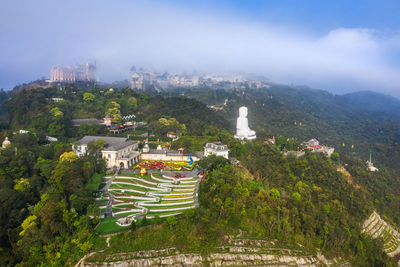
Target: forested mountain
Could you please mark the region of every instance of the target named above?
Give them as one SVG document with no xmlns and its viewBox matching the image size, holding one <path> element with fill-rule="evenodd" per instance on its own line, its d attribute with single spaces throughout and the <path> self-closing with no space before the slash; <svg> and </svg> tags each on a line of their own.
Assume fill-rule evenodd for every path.
<svg viewBox="0 0 400 267">
<path fill-rule="evenodd" d="M 197 99 L 205 103 L 213 105 L 217 104 L 222 105 L 225 99 L 229 100 L 227 106 L 221 111 L 216 112 L 225 117 L 230 123 L 230 131 L 234 132 L 238 108 L 243 105 L 249 108 L 249 125 L 256 130 L 267 130 L 270 134 L 298 138 L 301 142 L 315 137 L 324 144 L 334 146 L 337 151 L 361 158 L 365 160 L 369 159 L 369 152 L 372 151 L 373 160 L 379 166 L 389 166 L 400 172 L 400 141 L 400 119 L 380 111 L 367 110 L 364 106 L 355 105 L 349 102 L 346 97 L 334 95 L 324 91 L 302 87 L 293 87 L 282 85 L 272 85 L 268 88 L 239 90 L 231 91 L 204 89 L 188 90 L 184 92 L 185 96 Z"/>
<path fill-rule="evenodd" d="M 360 106 L 358 108 L 373 111 L 380 111 L 388 114 L 395 117 L 400 118 L 400 100 L 397 98 L 391 96 L 378 93 L 370 91 L 362 91 L 360 92 L 351 93 L 343 95 L 342 94 L 342 98 L 346 100 L 349 104 Z"/>
<path fill-rule="evenodd" d="M 95 133 L 107 134 L 102 127 L 95 126 L 73 127 L 72 119 L 92 118 L 103 119 L 105 115 L 109 114 L 116 105 L 118 116 L 136 114 L 136 120 L 144 120 L 150 123 L 153 128 L 157 128 L 156 121 L 163 117 L 174 117 L 177 121 L 186 125 L 187 134 L 196 135 L 202 135 L 204 131 L 209 131 L 213 129 L 228 129 L 228 124 L 222 115 L 218 114 L 207 108 L 205 104 L 191 99 L 180 97 L 167 98 L 153 97 L 127 89 L 123 90 L 104 90 L 100 89 L 80 90 L 74 87 L 69 87 L 62 91 L 52 88 L 29 90 L 16 94 L 13 98 L 6 102 L 8 108 L 10 129 L 15 130 L 22 129 L 35 131 L 40 135 L 48 135 L 65 139 Z M 65 101 L 55 102 L 51 98 L 63 98 Z"/>
<path fill-rule="evenodd" d="M 372 240 L 361 232 L 362 222 L 375 210 L 393 226 L 400 225 L 400 173 L 398 164 L 400 157 L 399 144 L 400 120 L 381 112 L 367 110 L 350 103 L 342 96 L 335 96 L 324 91 L 276 85 L 267 88 L 226 91 L 222 90 L 200 89 L 170 92 L 168 96 L 150 95 L 130 90 L 79 89 L 71 86 L 62 91 L 52 88 L 22 91 L 7 101 L 10 128 L 1 132 L 2 137 L 8 136 L 13 143 L 0 153 L 1 214 L 0 241 L 0 265 L 38 266 L 71 266 L 87 253 L 97 251 L 90 261 L 108 261 L 110 254 L 143 250 L 175 247 L 183 253 L 198 253 L 202 255 L 220 251 L 227 237 L 270 240 L 277 243 L 272 249 L 285 250 L 293 248 L 305 255 L 315 256 L 320 252 L 330 259 L 356 266 L 383 266 L 395 263 L 396 259 L 390 258 L 384 253 L 382 240 Z M 92 193 L 99 189 L 104 172 L 104 161 L 96 158 L 97 149 L 80 159 L 71 150 L 70 142 L 84 135 L 112 135 L 100 125 L 72 127 L 71 119 L 80 118 L 102 118 L 109 113 L 120 123 L 121 115 L 135 114 L 138 120 L 146 120 L 157 139 L 164 137 L 168 127 L 175 127 L 182 137 L 171 145 L 180 146 L 190 139 L 196 141 L 201 149 L 206 140 L 222 141 L 229 146 L 231 156 L 240 161 L 237 165 L 221 157 L 206 157 L 197 166 L 206 173 L 200 184 L 199 197 L 200 207 L 177 217 L 166 219 L 139 220 L 129 232 L 112 237 L 108 248 L 105 240 L 93 228 L 98 218 L 90 218 L 89 211 L 95 208 Z M 303 157 L 285 156 L 282 152 L 295 148 L 301 141 L 316 137 L 321 143 L 334 146 L 337 152 L 330 159 L 321 153 L 305 153 Z M 249 108 L 249 126 L 257 131 L 258 140 L 243 143 L 233 138 L 238 108 L 243 105 Z M 379 172 L 368 172 L 365 163 L 371 149 Z M 48 145 L 43 138 L 46 134 L 59 137 L 59 142 Z M 265 139 L 273 135 L 278 136 L 276 145 L 266 144 Z M 18 129 L 30 130 L 29 134 L 11 134 Z M 205 104 L 221 105 L 222 110 L 215 111 Z M 53 97 L 64 98 L 59 102 L 52 101 Z"/>
<path fill-rule="evenodd" d="M 12 96 L 12 92 L 8 91 L 1 90 L 0 93 L 0 129 L 6 129 L 7 127 L 8 122 L 7 109 L 5 102 Z"/>
</svg>

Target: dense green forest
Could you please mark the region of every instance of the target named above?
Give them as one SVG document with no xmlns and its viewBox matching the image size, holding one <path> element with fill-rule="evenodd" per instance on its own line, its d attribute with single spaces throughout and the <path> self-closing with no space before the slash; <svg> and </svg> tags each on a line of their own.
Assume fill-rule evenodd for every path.
<svg viewBox="0 0 400 267">
<path fill-rule="evenodd" d="M 400 224 L 399 136 L 400 122 L 385 113 L 359 109 L 338 97 L 318 90 L 300 89 L 278 86 L 254 90 L 229 91 L 200 89 L 185 91 L 185 97 L 172 94 L 167 97 L 144 94 L 127 89 L 117 90 L 93 89 L 80 90 L 72 85 L 63 90 L 52 88 L 23 91 L 6 100 L 8 120 L 0 136 L 10 138 L 12 144 L 0 152 L 0 257 L 0 265 L 38 266 L 53 266 L 72 265 L 90 251 L 106 250 L 96 256 L 100 260 L 111 253 L 170 247 L 174 246 L 183 251 L 207 254 L 223 243 L 224 236 L 240 234 L 245 237 L 269 240 L 278 238 L 284 247 L 301 246 L 309 253 L 320 251 L 329 258 L 341 259 L 355 266 L 382 266 L 396 263 L 383 252 L 381 240 L 372 240 L 361 232 L 361 224 L 374 209 L 395 226 Z M 86 157 L 78 158 L 71 150 L 70 142 L 86 135 L 111 135 L 102 125 L 90 125 L 72 126 L 72 119 L 85 118 L 102 119 L 107 113 L 120 124 L 122 115 L 136 114 L 136 120 L 146 121 L 156 138 L 162 138 L 167 131 L 177 131 L 182 137 L 171 144 L 173 148 L 184 147 L 189 151 L 200 150 L 207 141 L 221 141 L 228 145 L 231 157 L 238 159 L 239 165 L 222 158 L 213 156 L 202 159 L 197 166 L 207 172 L 199 190 L 200 208 L 186 212 L 183 216 L 140 221 L 132 226 L 131 231 L 112 237 L 109 248 L 105 248 L 105 240 L 93 230 L 99 218 L 89 218 L 95 206 L 92 193 L 100 188 L 101 179 L 105 172 L 104 161 L 96 157 L 98 153 L 95 147 Z M 321 153 L 307 153 L 299 158 L 284 155 L 282 150 L 296 149 L 301 141 L 316 136 L 323 144 L 332 145 L 339 151 L 330 158 Z M 248 106 L 250 127 L 256 130 L 259 138 L 255 141 L 242 143 L 232 138 L 238 109 L 242 105 Z M 371 148 L 380 172 L 367 172 L 365 162 Z M 205 104 L 222 104 L 227 97 L 229 101 L 222 111 L 212 111 Z M 275 145 L 267 144 L 264 139 L 273 135 L 278 137 Z M 45 135 L 56 136 L 60 141 L 47 144 Z M 350 172 L 348 177 L 338 170 L 342 165 Z M 19 129 L 30 130 L 24 134 L 12 134 Z M 53 97 L 62 97 L 65 101 L 53 102 Z"/>
<path fill-rule="evenodd" d="M 389 95 L 386 95 L 370 91 L 363 91 L 359 92 L 349 93 L 342 96 L 342 98 L 346 100 L 350 104 L 359 106 L 362 109 L 373 111 L 378 111 L 383 112 L 395 117 L 400 118 L 400 100 L 396 98 Z"/>
<path fill-rule="evenodd" d="M 99 187 L 100 182 L 95 179 L 95 172 L 101 173 L 105 171 L 104 162 L 91 155 L 79 159 L 71 150 L 70 145 L 59 143 L 48 146 L 39 145 L 38 140 L 32 133 L 15 135 L 12 144 L 2 151 L 0 155 L 0 191 L 1 215 L 0 241 L 1 247 L 0 263 L 3 267 L 8 264 L 12 266 L 19 262 L 19 266 L 35 266 L 41 264 L 59 266 L 69 262 L 74 262 L 91 249 L 96 239 L 92 227 L 93 221 L 86 215 L 89 208 L 94 208 L 94 200 L 88 187 Z"/>
<path fill-rule="evenodd" d="M 266 130 L 272 135 L 279 135 L 296 138 L 301 141 L 305 141 L 311 138 L 317 138 L 321 143 L 335 147 L 336 151 L 366 160 L 369 159 L 369 152 L 372 151 L 373 161 L 378 167 L 386 166 L 397 171 L 397 175 L 400 175 L 400 142 L 400 121 L 397 116 L 377 110 L 371 110 L 360 104 L 354 105 L 355 100 L 349 101 L 348 96 L 337 96 L 321 90 L 299 87 L 293 87 L 281 85 L 272 85 L 268 88 L 227 90 L 195 89 L 175 92 L 190 97 L 211 105 L 222 105 L 225 99 L 228 99 L 227 107 L 217 113 L 226 118 L 230 123 L 229 131 L 234 132 L 238 108 L 243 105 L 249 108 L 249 126 L 257 131 Z M 388 98 L 387 96 L 376 94 L 370 96 L 379 103 Z M 365 97 L 363 96 L 359 101 L 361 103 Z M 171 91 L 168 95 L 174 95 Z M 392 102 L 397 102 L 391 98 Z"/>
<path fill-rule="evenodd" d="M 161 118 L 175 118 L 179 122 L 185 125 L 186 131 L 182 134 L 195 135 L 202 135 L 214 132 L 218 129 L 226 129 L 228 125 L 225 119 L 220 115 L 210 110 L 203 104 L 197 101 L 181 97 L 168 98 L 156 97 L 151 97 L 142 93 L 136 93 L 129 89 L 119 90 L 99 90 L 95 89 L 84 91 L 71 86 L 62 91 L 52 88 L 23 91 L 6 102 L 9 114 L 9 124 L 11 130 L 25 129 L 34 131 L 40 136 L 48 135 L 58 137 L 64 140 L 87 134 L 107 134 L 103 127 L 96 125 L 82 125 L 78 127 L 72 127 L 71 119 L 92 118 L 103 119 L 105 115 L 114 112 L 115 102 L 120 116 L 135 114 L 137 121 L 143 120 L 151 123 L 152 129 L 156 130 L 162 126 L 157 121 Z M 62 97 L 65 101 L 55 102 L 51 101 L 55 97 Z M 163 134 L 170 129 L 165 128 Z"/>
</svg>

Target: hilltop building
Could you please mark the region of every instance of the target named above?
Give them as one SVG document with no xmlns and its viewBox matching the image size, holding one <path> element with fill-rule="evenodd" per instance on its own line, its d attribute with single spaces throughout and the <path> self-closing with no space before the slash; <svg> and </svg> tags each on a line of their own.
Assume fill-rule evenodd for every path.
<svg viewBox="0 0 400 267">
<path fill-rule="evenodd" d="M 141 68 L 137 69 L 134 65 L 130 70 L 130 88 L 133 90 L 144 90 L 151 89 L 157 91 L 161 89 L 185 87 L 210 86 L 216 86 L 216 88 L 225 89 L 230 89 L 239 88 L 244 89 L 249 87 L 252 88 L 257 88 L 268 87 L 270 86 L 263 81 L 256 80 L 256 81 L 246 79 L 246 78 L 240 75 L 223 76 L 219 75 L 211 75 L 203 74 L 199 75 L 195 74 L 170 74 L 166 72 L 164 73 L 155 72 Z"/>
<path fill-rule="evenodd" d="M 178 135 L 174 132 L 167 132 L 166 136 L 170 138 L 173 138 L 174 139 L 178 137 Z"/>
<path fill-rule="evenodd" d="M 150 149 L 147 142 L 141 152 L 138 149 L 138 142 L 122 137 L 89 136 L 86 136 L 73 144 L 73 151 L 80 157 L 84 156 L 88 151 L 88 144 L 93 141 L 101 140 L 105 140 L 105 145 L 101 152 L 103 160 L 104 158 L 107 162 L 106 167 L 110 169 L 111 168 L 120 167 L 124 169 L 132 167 L 137 163 L 142 160 L 167 161 L 187 161 L 192 160 L 195 162 L 200 160 L 200 156 L 196 155 L 186 154 L 181 150 L 176 151 L 174 150 L 164 149 L 160 146 L 156 149 Z"/>
<path fill-rule="evenodd" d="M 90 64 L 87 62 L 83 64 L 76 64 L 75 66 L 71 67 L 64 67 L 56 66 L 51 69 L 50 74 L 50 82 L 65 82 L 88 81 L 96 81 L 96 65 Z"/>
<path fill-rule="evenodd" d="M 132 89 L 143 90 L 147 88 L 148 87 L 153 85 L 153 80 L 158 74 L 146 70 L 142 68 L 138 69 L 138 70 L 133 66 L 130 71 L 131 79 L 130 84 L 130 88 Z"/>
<path fill-rule="evenodd" d="M 227 146 L 228 145 L 223 144 L 220 142 L 215 142 L 213 143 L 207 143 L 204 148 L 204 156 L 206 157 L 210 155 L 213 155 L 225 157 L 227 160 L 229 157 L 229 150 Z"/>
<path fill-rule="evenodd" d="M 370 157 L 369 161 L 366 162 L 367 166 L 367 170 L 371 171 L 372 172 L 379 171 L 379 169 L 374 166 L 372 162 L 372 155 L 370 150 Z"/>
<path fill-rule="evenodd" d="M 327 154 L 329 158 L 334 152 L 334 149 L 335 148 L 322 145 L 320 145 L 318 140 L 316 139 L 309 139 L 311 140 L 302 143 L 302 145 L 312 152 L 322 152 Z"/>
<path fill-rule="evenodd" d="M 137 150 L 138 148 L 138 142 L 130 140 L 126 138 L 122 137 L 114 137 L 92 136 L 85 136 L 80 140 L 73 144 L 73 151 L 80 157 L 84 156 L 88 150 L 88 144 L 93 141 L 104 140 L 106 144 L 101 152 L 103 157 L 107 162 L 107 168 L 112 168 L 120 166 L 122 168 L 128 168 L 132 166 L 138 162 L 140 154 Z"/>
</svg>

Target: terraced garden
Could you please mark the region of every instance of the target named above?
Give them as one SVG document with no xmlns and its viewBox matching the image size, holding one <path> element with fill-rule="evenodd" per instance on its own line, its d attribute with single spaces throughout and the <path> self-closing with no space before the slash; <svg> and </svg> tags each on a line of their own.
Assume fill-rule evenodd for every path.
<svg viewBox="0 0 400 267">
<path fill-rule="evenodd" d="M 109 223 L 110 219 L 102 219 L 101 224 L 107 221 L 108 227 L 99 227 L 103 233 L 111 232 L 115 232 L 126 229 L 126 226 L 130 225 L 132 221 L 136 221 L 140 217 L 146 217 L 146 219 L 152 219 L 158 216 L 161 218 L 177 215 L 182 213 L 186 210 L 195 208 L 195 193 L 198 180 L 192 177 L 184 178 L 175 178 L 159 174 L 152 174 L 143 176 L 128 174 L 130 175 L 117 175 L 112 182 L 108 190 L 113 201 L 111 206 L 112 210 L 112 217 L 116 218 L 114 226 Z M 103 214 L 106 210 L 107 206 L 108 198 L 103 199 L 98 199 L 99 207 Z M 110 179 L 110 177 L 105 177 L 105 179 Z"/>
<path fill-rule="evenodd" d="M 374 211 L 367 220 L 363 223 L 363 231 L 369 235 L 373 238 L 381 238 L 384 243 L 384 249 L 387 254 L 392 257 L 400 253 L 400 235 L 396 229 L 390 225 L 379 216 L 379 214 Z"/>
</svg>

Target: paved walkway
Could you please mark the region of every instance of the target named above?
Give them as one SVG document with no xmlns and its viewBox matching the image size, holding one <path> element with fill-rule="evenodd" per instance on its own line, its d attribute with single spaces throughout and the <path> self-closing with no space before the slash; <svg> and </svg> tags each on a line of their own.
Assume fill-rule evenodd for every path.
<svg viewBox="0 0 400 267">
<path fill-rule="evenodd" d="M 202 179 L 202 177 L 203 176 L 199 175 L 197 176 L 197 180 L 194 192 L 194 198 L 195 208 L 198 208 L 199 207 L 198 194 L 199 186 Z"/>
<path fill-rule="evenodd" d="M 114 199 L 114 195 L 108 192 L 108 190 L 116 176 L 119 174 L 120 168 L 121 167 L 119 167 L 111 178 L 107 183 L 105 187 L 103 188 L 104 192 L 106 192 L 108 196 L 109 200 L 107 204 L 105 215 L 105 217 L 112 217 L 112 206 Z"/>
</svg>

